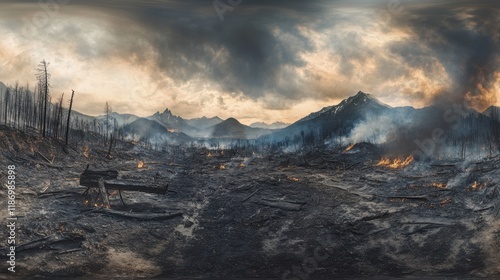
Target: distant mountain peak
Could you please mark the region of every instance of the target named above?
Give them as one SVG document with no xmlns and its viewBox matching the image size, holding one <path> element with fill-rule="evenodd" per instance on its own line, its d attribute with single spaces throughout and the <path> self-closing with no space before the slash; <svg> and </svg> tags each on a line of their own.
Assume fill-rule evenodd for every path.
<svg viewBox="0 0 500 280">
<path fill-rule="evenodd" d="M 206 128 L 217 124 L 222 122 L 224 121 L 217 116 L 209 118 L 205 116 L 204 116 L 200 118 L 195 118 L 186 120 L 187 123 L 192 126 L 198 128 Z"/>
<path fill-rule="evenodd" d="M 371 95 L 362 91 L 358 91 L 358 93 L 354 96 L 359 97 L 367 97 L 371 96 Z"/>
<path fill-rule="evenodd" d="M 278 121 L 277 122 L 271 123 L 270 124 L 263 122 L 255 122 L 251 124 L 250 123 L 250 127 L 256 128 L 271 129 L 281 129 L 286 127 L 290 125 L 290 123 L 286 123 Z"/>
<path fill-rule="evenodd" d="M 365 110 L 365 108 L 391 108 L 390 106 L 385 104 L 381 102 L 376 98 L 370 94 L 360 91 L 359 90 L 357 94 L 341 101 L 339 104 L 322 108 L 320 111 L 313 113 L 299 120 L 298 123 L 302 122 L 309 121 L 318 117 L 322 115 L 327 114 L 331 116 L 336 115 L 341 112 L 346 111 L 352 112 L 354 110 Z"/>
<path fill-rule="evenodd" d="M 359 92 L 355 95 L 348 98 L 347 100 L 351 99 L 352 100 L 358 100 L 363 101 L 372 100 L 379 101 L 372 95 L 361 91 L 357 91 Z"/>
<path fill-rule="evenodd" d="M 232 117 L 231 117 L 227 119 L 223 122 L 225 123 L 238 125 L 242 125 L 238 120 Z"/>
<path fill-rule="evenodd" d="M 366 93 L 362 91 L 357 91 L 359 92 L 355 95 L 350 97 L 341 102 L 341 103 L 358 105 L 362 103 L 367 103 L 374 102 L 380 105 L 390 108 L 390 106 L 381 102 L 377 98 L 370 94 Z"/>
</svg>

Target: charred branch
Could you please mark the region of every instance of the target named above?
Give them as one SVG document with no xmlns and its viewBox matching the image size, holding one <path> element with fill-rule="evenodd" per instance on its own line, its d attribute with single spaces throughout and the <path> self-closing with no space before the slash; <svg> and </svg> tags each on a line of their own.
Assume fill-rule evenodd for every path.
<svg viewBox="0 0 500 280">
<path fill-rule="evenodd" d="M 110 209 L 100 208 L 93 212 L 108 214 L 121 217 L 135 219 L 148 221 L 155 220 L 162 220 L 171 219 L 176 217 L 180 217 L 184 214 L 182 212 L 170 213 L 159 214 L 151 213 L 135 213 L 118 211 Z"/>
</svg>

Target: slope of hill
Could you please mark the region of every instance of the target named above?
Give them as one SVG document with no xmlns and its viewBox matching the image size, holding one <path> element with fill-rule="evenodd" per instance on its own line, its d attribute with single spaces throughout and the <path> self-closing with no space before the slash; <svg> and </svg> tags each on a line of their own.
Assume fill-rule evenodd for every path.
<svg viewBox="0 0 500 280">
<path fill-rule="evenodd" d="M 496 106 L 491 106 L 487 109 L 481 113 L 489 117 L 493 116 L 494 118 L 495 116 L 498 121 L 500 114 L 500 107 Z"/>
<path fill-rule="evenodd" d="M 392 110 L 390 106 L 383 104 L 371 95 L 364 93 L 360 91 L 355 95 L 344 100 L 337 105 L 326 107 L 317 112 L 312 113 L 287 127 L 265 136 L 260 139 L 264 141 L 287 141 L 295 139 L 295 141 L 312 142 L 308 144 L 313 144 L 318 141 L 328 139 L 334 136 L 339 137 L 346 137 L 353 129 L 356 125 L 364 120 L 373 116 L 379 116 Z"/>
<path fill-rule="evenodd" d="M 275 130 L 278 129 L 282 129 L 290 125 L 290 123 L 279 122 L 275 122 L 271 124 L 269 124 L 262 122 L 256 122 L 249 125 L 250 127 L 257 128 L 271 129 Z"/>
<path fill-rule="evenodd" d="M 140 118 L 135 121 L 122 127 L 127 139 L 136 140 L 134 141 L 146 140 L 152 143 L 156 143 L 160 144 L 166 141 L 186 141 L 190 139 L 186 134 L 182 133 L 177 133 L 169 132 L 166 127 L 155 121 L 144 118 Z"/>
<path fill-rule="evenodd" d="M 122 114 L 115 112 L 113 112 L 109 114 L 110 119 L 110 123 L 113 124 L 115 119 L 119 127 L 120 126 L 121 126 L 132 123 L 133 122 L 140 118 L 140 117 L 137 116 L 132 114 Z M 106 117 L 107 116 L 104 115 L 96 117 L 97 119 L 105 121 Z"/>
</svg>

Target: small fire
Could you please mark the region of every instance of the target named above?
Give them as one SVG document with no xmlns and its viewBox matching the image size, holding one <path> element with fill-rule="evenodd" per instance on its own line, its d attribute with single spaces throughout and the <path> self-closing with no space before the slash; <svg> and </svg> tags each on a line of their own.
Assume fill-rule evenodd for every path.
<svg viewBox="0 0 500 280">
<path fill-rule="evenodd" d="M 447 185 L 442 183 L 432 183 L 431 186 L 434 187 L 444 189 L 448 188 L 447 187 Z"/>
<path fill-rule="evenodd" d="M 140 159 L 137 163 L 137 168 L 139 168 L 140 169 L 145 167 L 145 162 L 141 160 Z"/>
<path fill-rule="evenodd" d="M 352 144 L 348 146 L 344 151 L 344 153 L 349 151 L 355 147 L 355 144 Z"/>
<path fill-rule="evenodd" d="M 89 150 L 89 147 L 85 145 L 84 147 L 83 145 L 83 151 L 82 151 L 84 156 L 86 157 L 84 158 L 89 158 L 89 152 L 88 154 Z"/>
<path fill-rule="evenodd" d="M 241 164 L 240 162 L 239 167 L 246 167 L 246 164 L 242 163 Z"/>
<path fill-rule="evenodd" d="M 222 170 L 226 170 L 226 166 L 224 165 L 220 165 L 219 169 Z"/>
<path fill-rule="evenodd" d="M 374 166 L 382 166 L 390 168 L 397 169 L 403 168 L 407 166 L 412 162 L 414 161 L 414 160 L 413 156 L 408 156 L 407 158 L 403 160 L 401 159 L 395 159 L 383 158 Z"/>
<path fill-rule="evenodd" d="M 440 205 L 443 206 L 450 204 L 452 201 L 452 199 L 450 198 L 445 198 L 446 199 L 442 199 L 440 202 Z"/>
<path fill-rule="evenodd" d="M 483 190 L 486 186 L 486 184 L 482 184 L 476 181 L 468 188 L 467 187 L 467 191 L 479 191 Z"/>
<path fill-rule="evenodd" d="M 300 180 L 300 179 L 295 177 L 288 177 L 288 180 L 295 182 L 301 181 Z"/>
<path fill-rule="evenodd" d="M 207 157 L 212 157 L 213 155 L 210 151 L 207 155 Z"/>
</svg>

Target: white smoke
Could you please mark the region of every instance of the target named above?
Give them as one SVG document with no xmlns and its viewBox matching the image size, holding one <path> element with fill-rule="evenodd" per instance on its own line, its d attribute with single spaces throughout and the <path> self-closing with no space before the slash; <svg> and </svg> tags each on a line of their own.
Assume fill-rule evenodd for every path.
<svg viewBox="0 0 500 280">
<path fill-rule="evenodd" d="M 352 143 L 369 142 L 375 144 L 383 144 L 396 139 L 398 133 L 401 133 L 403 127 L 409 127 L 414 120 L 401 112 L 397 112 L 395 113 L 388 113 L 380 115 L 367 115 L 364 120 L 359 123 L 351 130 L 350 135 L 344 140 L 348 143 Z"/>
</svg>

